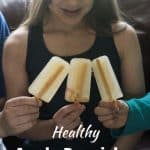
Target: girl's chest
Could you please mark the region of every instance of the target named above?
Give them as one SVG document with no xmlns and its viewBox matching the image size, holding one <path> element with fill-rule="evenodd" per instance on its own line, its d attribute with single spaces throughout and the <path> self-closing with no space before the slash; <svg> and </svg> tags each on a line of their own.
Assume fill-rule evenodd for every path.
<svg viewBox="0 0 150 150">
<path fill-rule="evenodd" d="M 46 46 L 48 50 L 48 51 L 56 55 L 63 56 L 71 56 L 83 53 L 87 51 L 91 48 L 94 43 L 95 39 L 95 36 L 87 35 L 89 34 L 82 35 L 82 34 L 77 35 L 73 35 L 57 34 L 52 34 L 48 35 L 44 35 L 44 41 Z"/>
</svg>

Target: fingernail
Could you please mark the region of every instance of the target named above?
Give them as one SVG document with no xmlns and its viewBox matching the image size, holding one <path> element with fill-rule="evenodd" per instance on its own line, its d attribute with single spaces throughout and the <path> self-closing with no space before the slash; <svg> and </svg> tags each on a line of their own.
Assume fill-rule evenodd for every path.
<svg viewBox="0 0 150 150">
<path fill-rule="evenodd" d="M 42 106 L 42 101 L 38 100 L 39 107 L 40 106 Z"/>
<path fill-rule="evenodd" d="M 85 110 L 86 109 L 85 105 L 82 105 L 82 109 Z"/>
<path fill-rule="evenodd" d="M 85 107 L 83 106 L 82 105 L 81 112 L 84 112 L 85 111 Z"/>
</svg>

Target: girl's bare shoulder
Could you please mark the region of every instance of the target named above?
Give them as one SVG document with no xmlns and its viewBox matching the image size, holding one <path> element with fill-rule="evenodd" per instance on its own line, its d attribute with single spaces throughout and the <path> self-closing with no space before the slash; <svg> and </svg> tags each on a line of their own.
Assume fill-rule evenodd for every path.
<svg viewBox="0 0 150 150">
<path fill-rule="evenodd" d="M 138 38 L 136 32 L 136 30 L 130 25 L 124 22 L 119 22 L 117 23 L 112 25 L 112 29 L 114 33 L 114 38 L 116 46 L 121 57 L 125 56 L 126 55 L 127 57 L 127 54 L 131 56 L 132 55 L 136 53 L 139 53 L 140 50 Z"/>
<path fill-rule="evenodd" d="M 9 53 L 13 52 L 14 54 L 15 52 L 19 54 L 20 53 L 24 51 L 26 51 L 27 46 L 28 34 L 28 29 L 25 27 L 19 27 L 19 28 L 12 32 L 5 42 L 4 47 L 4 52 L 7 51 L 9 51 Z"/>
<path fill-rule="evenodd" d="M 113 23 L 112 26 L 112 33 L 113 31 L 114 35 L 123 36 L 121 35 L 126 36 L 131 36 L 136 35 L 136 32 L 134 28 L 132 28 L 134 27 L 125 22 L 121 21 L 120 21 L 116 23 Z"/>
</svg>

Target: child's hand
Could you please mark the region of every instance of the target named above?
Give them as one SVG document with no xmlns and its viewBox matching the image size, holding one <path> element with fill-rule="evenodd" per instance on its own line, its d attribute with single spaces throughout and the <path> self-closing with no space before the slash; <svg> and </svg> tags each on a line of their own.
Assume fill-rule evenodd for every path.
<svg viewBox="0 0 150 150">
<path fill-rule="evenodd" d="M 113 102 L 107 102 L 101 101 L 97 107 L 95 109 L 95 113 L 98 117 L 98 120 L 107 128 L 118 128 L 123 127 L 126 123 L 128 115 L 129 107 L 128 109 L 128 105 L 123 101 L 121 100 L 117 100 Z"/>
<path fill-rule="evenodd" d="M 5 137 L 3 136 L 15 135 L 25 131 L 32 127 L 37 121 L 38 116 L 39 118 L 39 107 L 40 107 L 42 103 L 34 98 L 35 97 L 31 97 L 21 96 L 23 97 L 18 97 L 10 99 L 6 102 L 3 110 L 0 114 L 0 134 L 2 134 L 1 136 Z"/>
<path fill-rule="evenodd" d="M 67 130 L 72 130 L 76 128 L 81 123 L 80 116 L 83 111 L 84 111 L 85 107 L 84 105 L 78 104 L 69 104 L 71 105 L 67 105 L 61 108 L 54 114 L 53 118 L 55 123 L 58 127 L 62 127 Z"/>
</svg>

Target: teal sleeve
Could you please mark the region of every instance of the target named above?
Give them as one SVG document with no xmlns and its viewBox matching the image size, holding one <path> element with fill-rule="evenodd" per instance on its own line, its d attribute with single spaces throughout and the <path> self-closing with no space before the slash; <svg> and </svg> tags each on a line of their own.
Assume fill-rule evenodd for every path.
<svg viewBox="0 0 150 150">
<path fill-rule="evenodd" d="M 139 99 L 131 99 L 125 102 L 128 104 L 129 108 L 128 118 L 125 127 L 115 130 L 113 130 L 111 131 L 113 136 L 116 137 L 121 135 L 122 136 L 128 135 L 131 134 L 145 130 L 150 129 L 150 93 L 147 94 L 147 95 Z"/>
</svg>

